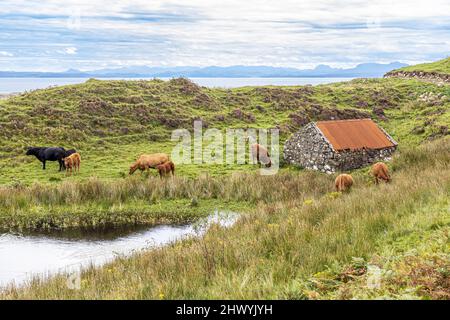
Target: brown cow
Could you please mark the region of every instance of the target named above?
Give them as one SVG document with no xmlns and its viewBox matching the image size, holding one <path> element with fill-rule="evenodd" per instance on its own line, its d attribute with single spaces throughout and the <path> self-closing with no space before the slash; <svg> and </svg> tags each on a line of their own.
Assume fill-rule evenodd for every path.
<svg viewBox="0 0 450 320">
<path fill-rule="evenodd" d="M 271 167 L 272 163 L 267 149 L 259 144 L 255 143 L 251 145 L 251 150 L 252 162 L 265 165 L 267 167 Z"/>
<path fill-rule="evenodd" d="M 162 177 L 170 173 L 172 173 L 172 176 L 174 176 L 175 168 L 175 166 L 173 162 L 171 161 L 168 161 L 155 167 L 158 171 L 161 179 Z"/>
<path fill-rule="evenodd" d="M 347 174 L 339 174 L 335 180 L 335 185 L 336 191 L 340 192 L 349 191 L 353 184 L 353 179 L 351 175 Z"/>
<path fill-rule="evenodd" d="M 137 160 L 130 168 L 129 174 L 131 175 L 137 170 L 145 171 L 149 169 L 150 168 L 157 168 L 155 167 L 170 160 L 170 159 L 168 155 L 164 153 L 154 153 L 156 154 L 151 154 L 147 155 L 145 154 L 140 156 Z"/>
<path fill-rule="evenodd" d="M 64 164 L 66 168 L 66 176 L 70 171 L 70 176 L 72 173 L 74 168 L 75 170 L 75 172 L 79 172 L 80 168 L 81 161 L 81 157 L 79 153 L 74 153 L 64 158 Z"/>
<path fill-rule="evenodd" d="M 379 180 L 382 180 L 386 182 L 386 183 L 391 181 L 391 177 L 390 177 L 388 168 L 386 164 L 381 162 L 378 162 L 374 164 L 371 169 L 371 172 L 375 179 L 376 184 L 380 183 L 379 182 Z"/>
</svg>

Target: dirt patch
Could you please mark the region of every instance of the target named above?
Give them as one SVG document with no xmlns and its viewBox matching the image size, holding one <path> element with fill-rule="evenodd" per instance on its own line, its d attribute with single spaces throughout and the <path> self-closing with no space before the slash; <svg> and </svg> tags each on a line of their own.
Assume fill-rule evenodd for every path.
<svg viewBox="0 0 450 320">
<path fill-rule="evenodd" d="M 255 118 L 253 114 L 245 112 L 238 108 L 238 109 L 233 110 L 230 115 L 234 118 L 237 119 L 249 122 L 254 122 L 255 120 Z"/>
<path fill-rule="evenodd" d="M 101 116 L 112 116 L 114 113 L 114 109 L 115 109 L 113 105 L 97 97 L 98 98 L 93 98 L 81 101 L 78 108 L 80 113 L 85 114 Z"/>
</svg>

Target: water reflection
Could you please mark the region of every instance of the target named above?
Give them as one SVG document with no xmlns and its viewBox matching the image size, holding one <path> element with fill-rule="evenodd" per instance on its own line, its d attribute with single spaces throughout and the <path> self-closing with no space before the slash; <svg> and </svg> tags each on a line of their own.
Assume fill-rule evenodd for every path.
<svg viewBox="0 0 450 320">
<path fill-rule="evenodd" d="M 104 231 L 96 234 L 85 231 L 54 234 L 32 234 L 24 235 L 7 233 L 0 235 L 0 287 L 14 282 L 18 286 L 34 275 L 50 275 L 58 272 L 71 271 L 92 265 L 99 266 L 113 259 L 119 255 L 129 255 L 136 251 L 169 244 L 174 241 L 190 236 L 200 236 L 208 229 L 211 224 L 216 223 L 224 227 L 228 227 L 234 224 L 238 218 L 238 214 L 230 212 L 216 212 L 210 216 L 195 223 L 184 225 L 164 225 L 147 228 L 138 227 L 133 230 L 129 229 L 118 229 L 110 231 Z"/>
</svg>

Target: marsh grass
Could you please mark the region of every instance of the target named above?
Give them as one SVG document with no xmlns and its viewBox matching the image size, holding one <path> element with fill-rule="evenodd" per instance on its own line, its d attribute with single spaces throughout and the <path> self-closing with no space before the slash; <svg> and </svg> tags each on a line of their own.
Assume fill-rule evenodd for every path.
<svg viewBox="0 0 450 320">
<path fill-rule="evenodd" d="M 357 257 L 363 261 L 376 252 L 380 241 L 391 236 L 408 234 L 441 223 L 443 218 L 448 219 L 450 180 L 450 139 L 444 139 L 398 155 L 393 163 L 394 173 L 392 183 L 377 186 L 366 183 L 356 184 L 350 193 L 338 195 L 329 192 L 327 185 L 331 177 L 314 176 L 308 173 L 298 175 L 298 180 L 292 176 L 277 176 L 269 179 L 270 187 L 263 188 L 258 180 L 233 177 L 222 196 L 239 198 L 245 196 L 257 203 L 252 213 L 246 214 L 229 230 L 214 225 L 203 238 L 186 240 L 164 248 L 138 253 L 128 258 L 121 258 L 101 268 L 90 268 L 82 273 L 81 290 L 68 290 L 66 284 L 66 276 L 58 275 L 48 280 L 38 277 L 22 288 L 9 287 L 0 297 L 10 299 L 158 299 L 162 297 L 169 299 L 181 298 L 188 299 L 227 299 L 280 298 L 289 299 L 318 298 L 307 291 L 303 284 L 305 280 L 335 264 L 351 263 Z M 206 178 L 199 185 L 214 189 L 214 183 Z M 238 186 L 243 181 L 247 182 L 247 186 Z M 267 192 L 262 199 L 262 191 Z"/>
<path fill-rule="evenodd" d="M 269 203 L 307 196 L 314 196 L 328 191 L 331 177 L 313 172 L 305 172 L 300 175 L 289 173 L 280 174 L 275 176 L 262 176 L 254 174 L 237 173 L 229 176 L 215 177 L 203 174 L 197 178 L 175 177 L 163 180 L 153 177 L 138 176 L 112 181 L 91 178 L 85 181 L 67 181 L 57 184 L 22 186 L 6 187 L 0 188 L 0 229 L 44 229 L 74 227 L 104 227 L 108 225 L 154 223 L 164 216 L 166 221 L 178 222 L 184 218 L 189 221 L 196 217 L 207 214 L 205 209 L 211 209 L 214 203 L 218 206 L 235 206 L 240 203 L 243 210 L 246 206 L 259 203 Z"/>
</svg>

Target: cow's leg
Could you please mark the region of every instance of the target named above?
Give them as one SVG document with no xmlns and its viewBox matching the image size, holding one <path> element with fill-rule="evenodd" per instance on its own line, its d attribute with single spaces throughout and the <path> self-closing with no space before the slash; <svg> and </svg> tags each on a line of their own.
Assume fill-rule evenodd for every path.
<svg viewBox="0 0 450 320">
<path fill-rule="evenodd" d="M 46 168 L 46 161 L 44 160 L 42 161 L 43 165 L 43 170 L 47 169 Z"/>
</svg>

